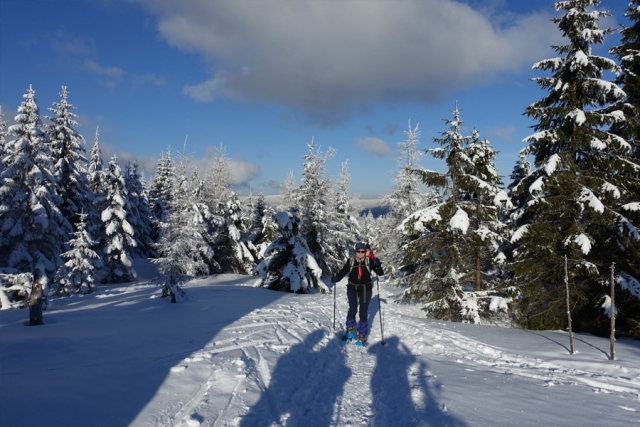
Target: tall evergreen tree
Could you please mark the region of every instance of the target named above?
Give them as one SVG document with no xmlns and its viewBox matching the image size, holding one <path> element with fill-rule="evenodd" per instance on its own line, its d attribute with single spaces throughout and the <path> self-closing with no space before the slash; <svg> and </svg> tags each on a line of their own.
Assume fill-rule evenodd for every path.
<svg viewBox="0 0 640 427">
<path fill-rule="evenodd" d="M 292 170 L 290 170 L 284 183 L 282 187 L 282 191 L 280 203 L 277 207 L 279 211 L 287 211 L 291 209 L 299 209 L 299 200 L 300 196 L 299 192 L 299 188 L 296 184 L 295 176 Z"/>
<path fill-rule="evenodd" d="M 621 36 L 621 44 L 610 49 L 610 53 L 616 57 L 621 65 L 622 72 L 614 81 L 626 93 L 626 97 L 614 106 L 614 110 L 625 111 L 625 120 L 615 121 L 611 126 L 611 132 L 625 139 L 632 145 L 634 158 L 640 158 L 640 39 L 640 0 L 631 0 L 629 4 L 625 15 L 631 22 L 631 26 L 624 26 L 620 32 Z"/>
<path fill-rule="evenodd" d="M 419 149 L 421 131 L 419 129 L 419 124 L 412 128 L 409 122 L 409 129 L 404 132 L 406 136 L 405 140 L 397 144 L 402 157 L 398 158 L 398 168 L 395 174 L 394 184 L 391 192 L 384 197 L 384 202 L 389 208 L 389 212 L 400 222 L 410 214 L 422 208 L 426 197 L 425 192 L 420 188 L 422 184 L 419 177 L 414 171 L 421 171 L 423 169 L 419 162 L 424 152 Z"/>
<path fill-rule="evenodd" d="M 54 291 L 57 295 L 86 294 L 93 292 L 96 261 L 100 256 L 92 249 L 97 243 L 91 237 L 86 230 L 85 218 L 88 216 L 80 212 L 78 218 L 77 231 L 73 233 L 74 237 L 67 243 L 72 249 L 62 254 L 62 257 L 67 261 L 58 269 L 53 283 Z"/>
<path fill-rule="evenodd" d="M 101 216 L 106 236 L 106 242 L 103 250 L 104 254 L 106 275 L 101 279 L 102 283 L 123 283 L 133 281 L 137 276 L 133 266 L 131 252 L 136 245 L 134 237 L 134 230 L 127 220 L 127 211 L 129 207 L 124 178 L 118 162 L 117 156 L 113 155 L 110 161 L 105 175 L 106 191 L 106 208 L 102 211 Z"/>
<path fill-rule="evenodd" d="M 555 8 L 565 13 L 554 20 L 568 43 L 553 48 L 562 56 L 541 61 L 533 68 L 552 72 L 551 76 L 533 79 L 549 94 L 525 109 L 525 114 L 537 122 L 533 127 L 536 133 L 524 139 L 528 144 L 524 154 L 534 157 L 534 170 L 512 188 L 518 204 L 513 214 L 516 229 L 512 237 L 514 261 L 511 267 L 520 291 L 520 322 L 527 327 L 549 329 L 564 328 L 567 324 L 564 276 L 565 255 L 568 260 L 571 308 L 574 329 L 604 333 L 604 314 L 600 306 L 604 296 L 603 284 L 608 283 L 610 262 L 615 262 L 623 273 L 633 279 L 638 276 L 638 230 L 627 214 L 637 209 L 640 193 L 636 177 L 640 166 L 631 156 L 633 147 L 624 139 L 606 129 L 626 119 L 624 112 L 613 108 L 626 95 L 617 85 L 602 78 L 605 71 L 617 73 L 621 70 L 612 59 L 592 54 L 592 45 L 603 43 L 604 37 L 613 31 L 599 29 L 598 20 L 610 15 L 606 12 L 586 9 L 600 4 L 600 0 L 570 0 L 556 3 Z M 617 325 L 624 329 L 629 325 L 621 318 Z"/>
<path fill-rule="evenodd" d="M 66 230 L 70 230 L 71 226 L 60 211 L 61 199 L 57 194 L 59 190 L 58 182 L 55 176 L 48 136 L 43 127 L 34 90 L 30 87 L 24 96 L 25 100 L 18 109 L 18 114 L 15 119 L 16 124 L 9 127 L 4 160 L 5 168 L 0 176 L 1 180 L 0 195 L 0 265 L 16 268 L 21 272 L 33 272 L 36 264 L 42 264 L 49 274 L 53 274 L 61 262 L 60 255 L 68 238 Z"/>
<path fill-rule="evenodd" d="M 91 236 L 103 245 L 106 240 L 100 217 L 100 213 L 106 208 L 106 191 L 105 174 L 102 157 L 102 154 L 99 143 L 99 128 L 96 127 L 93 146 L 90 151 L 90 159 L 87 168 L 87 176 L 89 183 L 89 189 L 91 193 L 92 207 L 84 212 L 88 215 L 87 220 L 87 230 Z"/>
<path fill-rule="evenodd" d="M 453 119 L 444 119 L 450 128 L 433 141 L 442 147 L 427 150 L 434 158 L 446 160 L 447 169 L 445 173 L 421 170 L 413 172 L 422 178 L 423 183 L 435 190 L 433 201 L 430 206 L 407 217 L 403 222 L 402 228 L 411 240 L 404 248 L 410 289 L 406 296 L 427 302 L 427 309 L 437 317 L 453 320 L 480 322 L 481 312 L 488 313 L 489 295 L 476 292 L 490 289 L 491 273 L 495 271 L 493 263 L 502 239 L 500 233 L 502 227 L 498 213 L 500 206 L 508 201 L 507 194 L 499 187 L 501 180 L 494 162 L 496 153 L 486 139 L 481 140 L 476 130 L 466 137 L 461 134 L 463 123 L 460 118 L 460 110 L 456 107 L 453 111 Z M 444 197 L 442 201 L 438 197 L 441 193 Z M 477 293 L 469 293 L 471 288 Z"/>
<path fill-rule="evenodd" d="M 172 191 L 171 187 L 175 181 L 175 165 L 171 155 L 171 150 L 169 146 L 166 154 L 163 153 L 157 165 L 155 176 L 150 186 L 149 195 L 151 210 L 155 221 L 160 222 L 164 222 L 168 213 L 168 208 Z M 154 241 L 156 236 L 154 234 Z"/>
<path fill-rule="evenodd" d="M 212 211 L 218 215 L 223 215 L 226 208 L 226 203 L 231 197 L 231 193 L 233 192 L 232 185 L 231 166 L 227 157 L 225 148 L 222 144 L 219 148 L 214 149 L 214 151 L 210 166 L 206 176 L 205 194 L 204 199 Z"/>
<path fill-rule="evenodd" d="M 53 123 L 46 127 L 51 142 L 53 161 L 55 168 L 55 174 L 59 183 L 60 192 L 63 202 L 61 209 L 63 214 L 71 224 L 77 224 L 78 216 L 81 211 L 88 212 L 92 207 L 91 203 L 92 199 L 89 183 L 86 172 L 87 160 L 85 156 L 85 139 L 74 128 L 79 125 L 75 120 L 76 115 L 71 111 L 76 108 L 68 102 L 68 94 L 67 87 L 63 86 L 60 94 L 61 100 L 53 103 L 54 107 L 48 109 L 55 116 L 47 118 Z"/>
<path fill-rule="evenodd" d="M 207 230 L 207 224 L 205 219 L 197 205 L 198 197 L 192 188 L 199 185 L 197 181 L 190 181 L 187 176 L 188 172 L 188 164 L 187 159 L 182 152 L 175 175 L 175 181 L 170 186 L 172 193 L 168 199 L 167 214 L 165 221 L 161 225 L 161 233 L 158 245 L 159 259 L 154 261 L 161 266 L 161 275 L 158 281 L 163 285 L 163 296 L 174 295 L 174 289 L 183 294 L 181 287 L 191 277 L 211 274 L 220 268 L 214 261 L 214 252 L 205 238 Z"/>
<path fill-rule="evenodd" d="M 335 247 L 338 263 L 342 264 L 349 258 L 349 251 L 354 245 L 359 232 L 357 225 L 357 220 L 352 203 L 352 197 L 350 190 L 350 186 L 351 176 L 349 172 L 349 165 L 348 160 L 343 162 L 336 193 L 336 198 L 333 225 L 330 227 L 329 236 L 331 240 L 331 244 Z M 343 265 L 338 265 L 337 268 L 341 267 Z"/>
<path fill-rule="evenodd" d="M 248 224 L 243 212 L 240 200 L 235 193 L 231 192 L 228 200 L 219 208 L 223 209 L 219 213 L 224 220 L 222 226 L 218 228 L 214 246 L 215 253 L 214 257 L 225 273 L 239 273 L 246 274 L 250 273 L 254 263 L 254 256 L 248 248 L 242 236 Z"/>
<path fill-rule="evenodd" d="M 99 144 L 99 127 L 96 127 L 96 131 L 94 137 L 94 142 L 91 150 L 90 151 L 90 159 L 87 170 L 90 188 L 91 192 L 97 195 L 104 193 L 104 169 L 101 150 Z"/>
<path fill-rule="evenodd" d="M 6 152 L 7 125 L 7 123 L 4 119 L 4 115 L 0 105 L 0 175 L 4 168 L 4 159 L 7 153 Z"/>
<path fill-rule="evenodd" d="M 253 206 L 252 213 L 249 217 L 250 225 L 247 230 L 246 235 L 247 247 L 252 253 L 256 261 L 262 259 L 262 252 L 266 247 L 274 238 L 274 233 L 265 234 L 265 231 L 270 231 L 269 229 L 265 230 L 263 224 L 266 216 L 273 216 L 276 212 L 269 211 L 264 194 L 261 188 L 260 193 L 252 204 Z M 252 208 L 250 204 L 248 208 Z"/>
<path fill-rule="evenodd" d="M 253 273 L 260 277 L 256 285 L 275 290 L 300 293 L 310 293 L 318 290 L 328 294 L 328 288 L 320 280 L 322 271 L 311 254 L 304 238 L 299 235 L 301 221 L 295 209 L 290 213 L 280 212 L 275 215 L 274 219 L 278 225 L 279 237 L 264 251 L 265 258 L 253 269 Z"/>
<path fill-rule="evenodd" d="M 397 160 L 397 169 L 394 176 L 393 186 L 391 192 L 383 197 L 383 202 L 389 209 L 388 213 L 378 221 L 378 225 L 383 222 L 387 225 L 387 230 L 379 235 L 378 240 L 374 243 L 379 249 L 375 253 L 390 268 L 387 274 L 393 283 L 404 274 L 396 270 L 396 266 L 403 266 L 403 247 L 408 242 L 398 228 L 403 219 L 414 212 L 424 208 L 429 202 L 430 198 L 423 189 L 419 176 L 414 171 L 423 171 L 420 160 L 424 152 L 419 148 L 421 132 L 418 125 L 412 128 L 409 122 L 408 129 L 404 132 L 406 140 L 396 143 L 401 155 Z"/>
<path fill-rule="evenodd" d="M 141 177 L 138 171 L 138 162 L 134 162 L 128 166 L 125 172 L 125 185 L 127 192 L 129 203 L 129 208 L 127 211 L 127 219 L 135 231 L 134 238 L 136 242 L 136 247 L 132 249 L 132 255 L 137 258 L 152 257 L 158 256 L 153 248 L 154 244 L 152 236 L 153 232 L 152 215 L 149 206 L 149 202 L 141 181 Z"/>
<path fill-rule="evenodd" d="M 298 190 L 298 204 L 301 221 L 300 232 L 317 263 L 324 273 L 329 273 L 337 268 L 343 260 L 337 249 L 333 245 L 330 238 L 334 199 L 331 180 L 326 175 L 326 163 L 335 156 L 335 150 L 330 148 L 324 155 L 318 147 L 316 150 L 316 145 L 313 140 L 308 146 L 310 152 L 304 156 L 305 161 L 301 184 Z"/>
</svg>

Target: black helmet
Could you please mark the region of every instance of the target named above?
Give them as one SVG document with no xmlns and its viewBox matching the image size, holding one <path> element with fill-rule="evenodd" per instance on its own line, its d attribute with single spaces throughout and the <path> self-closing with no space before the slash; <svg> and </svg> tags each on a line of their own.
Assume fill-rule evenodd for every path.
<svg viewBox="0 0 640 427">
<path fill-rule="evenodd" d="M 366 250 L 366 244 L 363 242 L 359 242 L 355 244 L 355 249 L 358 250 Z"/>
</svg>

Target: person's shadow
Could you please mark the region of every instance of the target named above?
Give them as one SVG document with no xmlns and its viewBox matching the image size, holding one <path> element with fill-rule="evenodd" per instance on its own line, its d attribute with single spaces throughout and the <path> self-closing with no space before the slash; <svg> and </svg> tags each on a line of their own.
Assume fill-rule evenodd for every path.
<svg viewBox="0 0 640 427">
<path fill-rule="evenodd" d="M 373 371 L 371 380 L 372 406 L 375 413 L 373 420 L 373 426 L 452 426 L 459 427 L 466 426 L 463 422 L 443 410 L 441 406 L 435 399 L 427 379 L 427 365 L 424 361 L 419 364 L 418 385 L 414 382 L 413 386 L 409 383 L 410 367 L 416 363 L 417 359 L 406 346 L 402 344 L 397 336 L 392 336 L 387 339 L 384 346 L 380 343 L 371 346 L 368 352 L 377 356 L 376 366 Z M 420 389 L 416 396 L 412 396 L 412 390 Z M 414 398 L 422 401 L 414 403 Z"/>
<path fill-rule="evenodd" d="M 344 386 L 351 375 L 351 369 L 346 366 L 345 355 L 342 351 L 341 338 L 337 336 L 317 351 L 313 348 L 321 341 L 325 334 L 325 330 L 318 330 L 309 334 L 303 342 L 292 347 L 288 353 L 280 357 L 272 373 L 270 383 L 257 402 L 241 420 L 240 427 L 278 425 L 318 426 L 322 427 L 332 425 L 332 419 L 336 402 L 343 393 Z M 320 400 L 315 398 L 322 395 Z"/>
</svg>

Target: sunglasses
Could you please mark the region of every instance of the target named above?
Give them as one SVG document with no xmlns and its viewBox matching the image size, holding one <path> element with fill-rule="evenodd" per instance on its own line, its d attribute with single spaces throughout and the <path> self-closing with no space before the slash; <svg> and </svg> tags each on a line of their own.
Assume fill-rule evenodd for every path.
<svg viewBox="0 0 640 427">
<path fill-rule="evenodd" d="M 357 250 L 356 253 L 365 253 L 365 250 Z"/>
</svg>

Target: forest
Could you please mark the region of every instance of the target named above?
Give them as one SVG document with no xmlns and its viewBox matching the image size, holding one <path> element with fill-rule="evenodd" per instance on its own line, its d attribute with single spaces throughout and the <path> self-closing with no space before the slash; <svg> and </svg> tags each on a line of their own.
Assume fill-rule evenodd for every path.
<svg viewBox="0 0 640 427">
<path fill-rule="evenodd" d="M 188 290 L 187 283 L 195 277 L 227 273 L 255 275 L 255 285 L 279 291 L 306 293 L 329 292 L 322 280 L 348 261 L 356 242 L 367 241 L 385 266 L 388 283 L 398 287 L 398 300 L 423 307 L 426 316 L 444 320 L 546 330 L 567 328 L 599 335 L 609 334 L 611 315 L 616 317 L 616 335 L 640 338 L 640 117 L 640 0 L 630 0 L 622 29 L 600 29 L 598 22 L 609 13 L 591 9 L 599 0 L 573 0 L 557 2 L 558 18 L 554 18 L 565 44 L 553 47 L 558 55 L 532 65 L 542 75 L 534 79 L 543 94 L 522 112 L 536 123 L 506 181 L 495 165 L 496 151 L 477 129 L 463 134 L 463 118 L 457 105 L 444 120 L 444 127 L 428 149 L 420 148 L 420 128 L 409 125 L 402 143 L 392 190 L 381 201 L 388 211 L 378 216 L 360 210 L 350 191 L 349 163 L 345 161 L 338 177 L 327 176 L 327 163 L 337 156 L 333 149 L 322 151 L 313 141 L 308 145 L 299 181 L 290 173 L 277 203 L 268 203 L 263 193 L 240 198 L 233 189 L 229 159 L 220 145 L 206 170 L 198 171 L 184 153 L 168 150 L 159 158 L 154 176 L 147 182 L 136 163 L 121 165 L 116 155 L 103 162 L 97 128 L 91 145 L 79 131 L 65 85 L 58 100 L 42 116 L 33 86 L 27 89 L 12 126 L 0 114 L 0 309 L 46 307 L 48 299 L 93 292 L 98 284 L 129 283 L 136 278 L 133 259 L 148 258 L 158 265 L 160 275 L 155 279 L 162 296 L 173 302 Z M 609 56 L 594 55 L 593 48 L 617 30 L 622 42 L 609 50 Z M 425 170 L 419 162 L 426 155 L 443 162 L 440 171 Z"/>
</svg>

